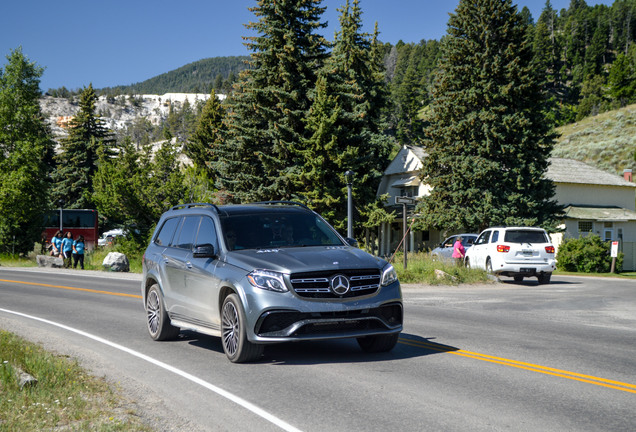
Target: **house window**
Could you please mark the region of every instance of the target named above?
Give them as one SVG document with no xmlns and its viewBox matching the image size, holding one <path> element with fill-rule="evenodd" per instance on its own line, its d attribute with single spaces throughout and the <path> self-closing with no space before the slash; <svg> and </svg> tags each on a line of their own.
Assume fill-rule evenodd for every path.
<svg viewBox="0 0 636 432">
<path fill-rule="evenodd" d="M 593 222 L 591 221 L 579 221 L 578 224 L 578 229 L 580 233 L 588 233 L 593 231 Z"/>
<path fill-rule="evenodd" d="M 604 224 L 604 228 L 613 228 L 613 223 L 611 222 L 605 222 Z"/>
<path fill-rule="evenodd" d="M 400 187 L 400 192 L 401 196 L 408 197 L 415 197 L 417 196 L 418 188 L 417 186 L 406 186 L 401 188 Z"/>
</svg>

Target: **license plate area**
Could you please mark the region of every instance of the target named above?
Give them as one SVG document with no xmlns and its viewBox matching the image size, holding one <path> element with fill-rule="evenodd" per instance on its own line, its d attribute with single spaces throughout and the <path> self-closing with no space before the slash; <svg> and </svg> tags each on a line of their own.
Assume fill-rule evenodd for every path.
<svg viewBox="0 0 636 432">
<path fill-rule="evenodd" d="M 521 273 L 534 273 L 536 272 L 536 268 L 521 268 L 519 269 Z"/>
</svg>

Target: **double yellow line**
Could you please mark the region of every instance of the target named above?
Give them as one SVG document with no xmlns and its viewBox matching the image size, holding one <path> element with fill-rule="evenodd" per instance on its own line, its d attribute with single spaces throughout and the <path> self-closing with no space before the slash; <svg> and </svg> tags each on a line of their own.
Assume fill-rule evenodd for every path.
<svg viewBox="0 0 636 432">
<path fill-rule="evenodd" d="M 632 393 L 636 393 L 636 385 L 597 377 L 539 365 L 494 356 L 463 350 L 448 346 L 439 344 L 400 337 L 399 342 L 405 345 L 423 348 L 436 351 L 503 365 L 554 376 L 578 381 L 619 390 Z"/>
<path fill-rule="evenodd" d="M 517 368 L 539 373 L 560 377 L 614 389 L 632 393 L 636 393 L 636 385 L 572 372 L 504 358 L 458 349 L 450 346 L 407 338 L 403 336 L 399 340 L 400 344 L 441 352 Z M 40 283 L 0 279 L 0 282 L 14 283 L 35 286 L 40 286 L 61 289 L 133 298 L 141 299 L 140 295 L 113 292 Z"/>
<path fill-rule="evenodd" d="M 0 279 L 0 282 L 4 282 L 20 284 L 35 286 L 40 286 L 61 289 L 69 290 L 73 291 L 77 291 L 116 296 L 135 298 L 142 299 L 141 295 L 137 295 L 124 293 L 120 293 L 107 291 L 96 290 L 84 288 L 80 288 L 49 284 L 9 280 Z"/>
</svg>

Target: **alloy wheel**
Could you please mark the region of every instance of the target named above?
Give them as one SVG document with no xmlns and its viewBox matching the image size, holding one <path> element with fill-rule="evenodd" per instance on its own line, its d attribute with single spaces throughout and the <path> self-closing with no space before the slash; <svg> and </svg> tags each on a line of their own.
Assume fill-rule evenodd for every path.
<svg viewBox="0 0 636 432">
<path fill-rule="evenodd" d="M 232 302 L 226 302 L 223 308 L 222 327 L 222 337 L 224 346 L 228 355 L 232 356 L 236 354 L 238 348 L 240 333 L 240 325 L 238 313 L 235 306 Z"/>
</svg>

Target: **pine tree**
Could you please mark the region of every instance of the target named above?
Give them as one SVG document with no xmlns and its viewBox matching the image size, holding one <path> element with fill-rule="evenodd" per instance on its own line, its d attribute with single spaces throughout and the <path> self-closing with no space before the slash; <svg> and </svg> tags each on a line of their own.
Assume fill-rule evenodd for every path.
<svg viewBox="0 0 636 432">
<path fill-rule="evenodd" d="M 0 251 L 22 253 L 32 250 L 34 242 L 40 240 L 44 211 L 48 208 L 49 188 L 48 175 L 51 167 L 54 144 L 39 105 L 40 92 L 39 85 L 43 69 L 24 56 L 22 49 L 18 47 L 7 56 L 7 64 L 0 70 Z"/>
<path fill-rule="evenodd" d="M 215 149 L 223 139 L 222 134 L 225 130 L 223 121 L 225 117 L 225 110 L 213 90 L 210 97 L 204 106 L 201 115 L 198 120 L 195 131 L 186 143 L 184 150 L 187 156 L 193 161 L 196 166 L 206 169 L 213 179 L 218 174 L 211 169 L 212 164 L 207 162 L 216 160 Z"/>
<path fill-rule="evenodd" d="M 95 113 L 97 97 L 91 83 L 88 87 L 84 88 L 80 96 L 79 111 L 71 120 L 68 132 L 68 136 L 61 141 L 61 152 L 55 156 L 58 164 L 57 171 L 53 173 L 54 187 L 54 196 L 56 203 L 59 199 L 64 199 L 64 206 L 68 208 L 93 208 L 92 196 L 93 190 L 93 177 L 97 171 L 97 162 L 101 151 L 107 156 L 113 156 L 114 139 L 110 131 L 103 125 L 103 121 Z"/>
<path fill-rule="evenodd" d="M 428 155 L 423 162 L 422 177 L 432 188 L 430 196 L 425 198 L 420 209 L 424 223 L 432 227 L 448 230 L 480 230 L 494 224 L 550 225 L 559 209 L 553 199 L 554 185 L 544 177 L 555 136 L 542 111 L 544 96 L 541 90 L 541 77 L 536 71 L 525 25 L 510 0 L 461 0 L 455 14 L 449 19 L 449 34 L 443 42 L 443 55 L 432 93 L 433 101 L 430 106 L 427 148 Z"/>
<path fill-rule="evenodd" d="M 252 51 L 250 63 L 251 68 L 243 72 L 230 100 L 228 122 L 228 138 L 217 150 L 218 157 L 213 163 L 213 169 L 221 173 L 219 186 L 228 190 L 234 201 L 285 199 L 296 197 L 288 176 L 299 166 L 297 147 L 304 137 L 305 127 L 303 120 L 310 105 L 308 93 L 315 87 L 316 73 L 325 60 L 327 41 L 316 32 L 325 25 L 318 21 L 325 8 L 318 6 L 320 0 L 259 0 L 257 6 L 250 9 L 259 18 L 258 22 L 249 24 L 248 28 L 255 30 L 258 35 L 247 38 L 247 47 Z"/>
<path fill-rule="evenodd" d="M 340 30 L 337 32 L 331 56 L 320 71 L 312 106 L 308 115 L 307 129 L 311 136 L 297 152 L 302 155 L 303 165 L 297 176 L 291 175 L 295 188 L 301 196 L 308 198 L 310 206 L 323 214 L 338 228 L 344 228 L 346 212 L 346 171 L 353 171 L 355 175 L 354 200 L 363 219 L 367 219 L 368 208 L 375 200 L 376 191 L 391 148 L 390 143 L 382 133 L 382 110 L 386 105 L 386 95 L 382 70 L 382 56 L 378 53 L 377 32 L 373 35 L 362 32 L 361 12 L 358 0 L 353 0 L 352 5 L 348 0 L 340 10 Z"/>
<path fill-rule="evenodd" d="M 636 102 L 636 45 L 632 44 L 630 50 L 629 55 L 619 54 L 611 67 L 608 79 L 610 86 L 610 95 L 622 106 Z"/>
<path fill-rule="evenodd" d="M 146 236 L 151 232 L 162 213 L 172 206 L 185 202 L 186 198 L 192 195 L 184 183 L 185 176 L 178 160 L 179 150 L 177 145 L 165 141 L 154 153 L 151 145 L 144 146 L 138 151 L 127 136 L 121 144 L 120 151 L 114 156 L 109 156 L 103 151 L 99 150 L 99 168 L 94 178 L 94 191 L 91 197 L 100 215 L 107 219 L 109 223 L 135 227 L 140 237 L 147 240 Z"/>
<path fill-rule="evenodd" d="M 562 85 L 559 74 L 561 68 L 559 58 L 560 51 L 556 35 L 557 15 L 551 4 L 550 0 L 547 0 L 544 8 L 535 28 L 533 44 L 534 55 L 537 66 L 545 75 L 545 87 L 552 97 L 560 101 L 564 92 L 561 87 Z"/>
</svg>

